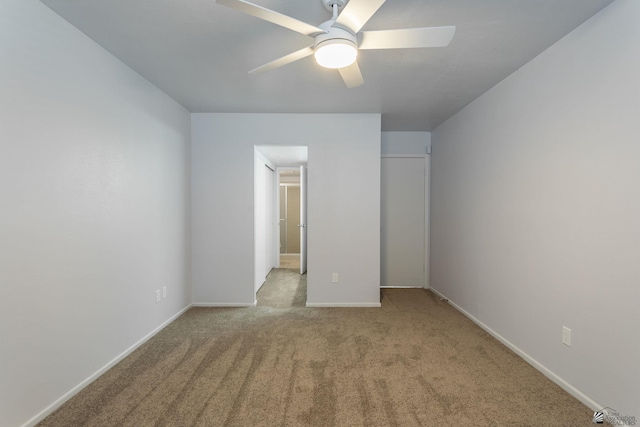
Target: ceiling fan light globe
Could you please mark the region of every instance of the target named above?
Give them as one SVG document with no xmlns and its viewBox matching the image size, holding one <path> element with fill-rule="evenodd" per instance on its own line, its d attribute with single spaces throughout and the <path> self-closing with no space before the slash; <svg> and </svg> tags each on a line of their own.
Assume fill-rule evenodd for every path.
<svg viewBox="0 0 640 427">
<path fill-rule="evenodd" d="M 346 67 L 354 63 L 357 57 L 358 52 L 355 44 L 348 40 L 328 40 L 316 46 L 314 56 L 318 64 L 326 68 L 337 69 Z"/>
</svg>

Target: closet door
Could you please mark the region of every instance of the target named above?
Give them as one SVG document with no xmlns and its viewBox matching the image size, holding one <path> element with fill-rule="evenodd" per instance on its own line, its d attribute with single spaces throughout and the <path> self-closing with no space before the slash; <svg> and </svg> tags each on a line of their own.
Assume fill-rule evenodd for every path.
<svg viewBox="0 0 640 427">
<path fill-rule="evenodd" d="M 425 199 L 426 162 L 424 156 L 418 157 L 382 157 L 381 162 L 381 287 L 425 287 L 425 212 L 426 208 Z"/>
</svg>

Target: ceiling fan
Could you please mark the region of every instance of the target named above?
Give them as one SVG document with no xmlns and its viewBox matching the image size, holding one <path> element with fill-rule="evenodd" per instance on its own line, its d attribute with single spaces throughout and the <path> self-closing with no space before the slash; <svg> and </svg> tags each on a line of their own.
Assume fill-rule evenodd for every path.
<svg viewBox="0 0 640 427">
<path fill-rule="evenodd" d="M 284 27 L 315 39 L 314 44 L 249 71 L 252 74 L 268 71 L 307 57 L 313 54 L 317 63 L 323 67 L 337 69 L 349 89 L 363 84 L 364 80 L 356 59 L 359 50 L 444 47 L 449 44 L 456 30 L 455 26 L 432 27 L 374 31 L 359 31 L 383 4 L 386 0 L 348 0 L 321 0 L 325 7 L 333 14 L 332 18 L 318 26 L 311 25 L 291 17 L 242 0 L 215 0 L 220 4 Z M 342 13 L 338 11 L 343 7 Z"/>
</svg>

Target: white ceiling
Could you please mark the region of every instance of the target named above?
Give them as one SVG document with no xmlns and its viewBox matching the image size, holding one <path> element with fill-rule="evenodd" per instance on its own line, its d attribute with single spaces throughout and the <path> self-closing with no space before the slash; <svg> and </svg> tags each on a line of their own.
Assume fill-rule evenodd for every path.
<svg viewBox="0 0 640 427">
<path fill-rule="evenodd" d="M 358 88 L 346 89 L 337 71 L 320 68 L 311 57 L 262 74 L 248 75 L 247 71 L 313 43 L 310 38 L 217 4 L 212 0 L 40 0 L 192 112 L 309 113 L 382 113 L 382 131 L 430 131 L 607 5 L 613 0 L 388 0 L 362 30 L 375 30 L 432 26 L 456 25 L 457 30 L 452 42 L 447 48 L 361 51 L 358 59 L 366 83 Z M 328 20 L 329 14 L 319 0 L 250 0 L 256 4 L 316 25 Z"/>
</svg>

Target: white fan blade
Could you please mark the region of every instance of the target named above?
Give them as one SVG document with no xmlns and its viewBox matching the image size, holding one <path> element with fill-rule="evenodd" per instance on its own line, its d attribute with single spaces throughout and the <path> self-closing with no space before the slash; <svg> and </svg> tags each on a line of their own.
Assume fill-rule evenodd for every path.
<svg viewBox="0 0 640 427">
<path fill-rule="evenodd" d="M 456 29 L 456 26 L 445 26 L 441 27 L 434 27 L 392 30 L 374 31 L 365 31 L 361 33 L 361 39 L 359 45 L 359 49 L 387 49 L 410 48 L 444 47 L 448 45 L 452 39 Z"/>
<path fill-rule="evenodd" d="M 248 2 L 243 0 L 216 0 L 217 3 L 270 22 L 311 37 L 327 32 L 317 27 L 298 20 L 294 18 L 282 14 Z"/>
<path fill-rule="evenodd" d="M 349 88 L 353 88 L 364 84 L 364 80 L 359 67 L 357 61 L 351 65 L 343 68 L 338 69 L 339 72 L 347 87 Z"/>
<path fill-rule="evenodd" d="M 338 26 L 351 30 L 354 34 L 359 32 L 360 30 L 382 5 L 386 0 L 349 0 L 349 1 L 337 19 L 335 23 Z"/>
<path fill-rule="evenodd" d="M 312 46 L 310 46 L 305 48 L 287 55 L 254 69 L 248 72 L 250 74 L 254 74 L 271 70 L 304 58 L 313 54 L 314 50 Z"/>
</svg>

